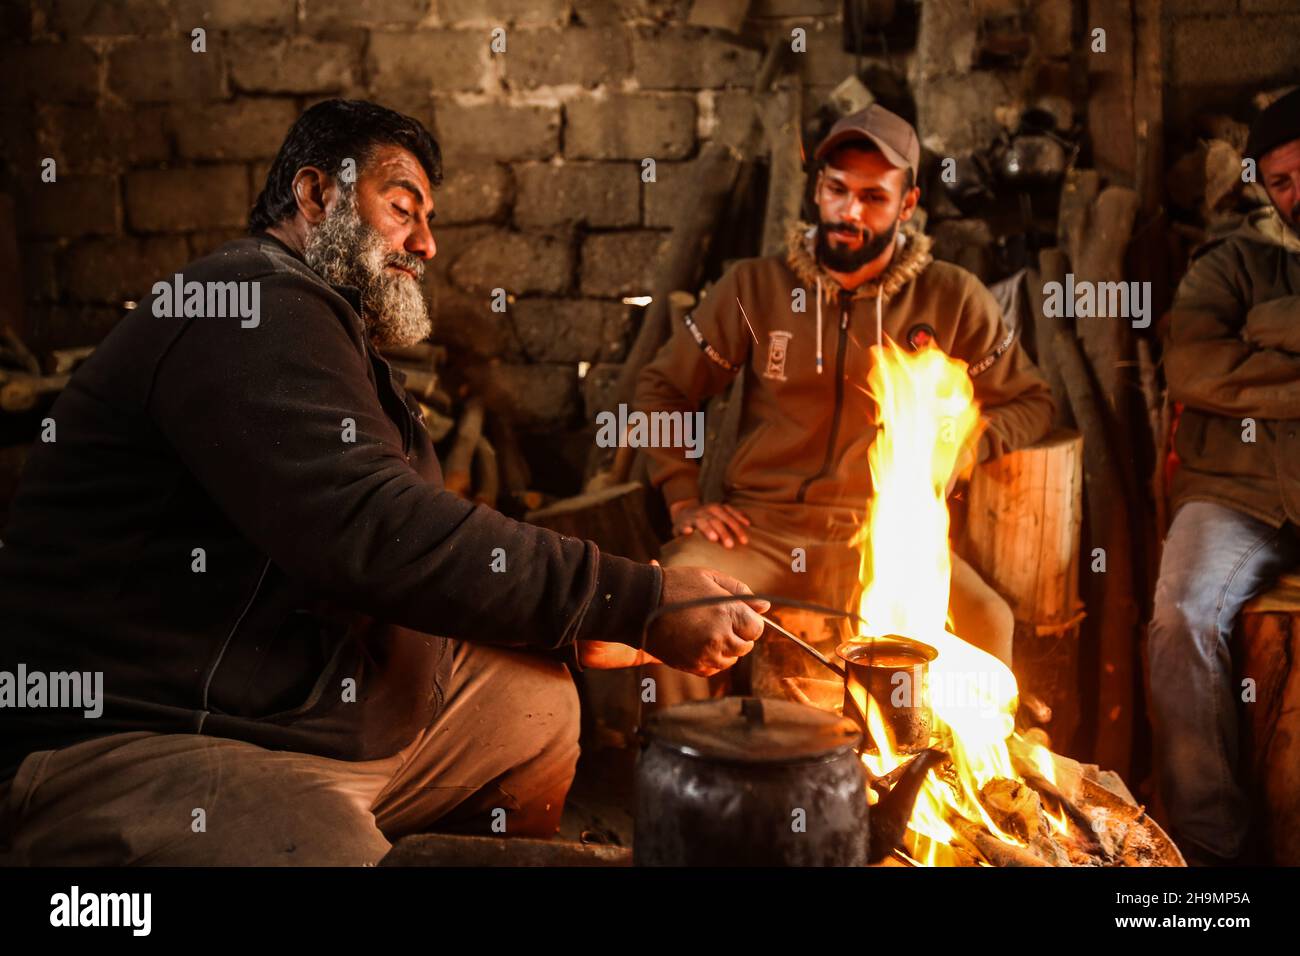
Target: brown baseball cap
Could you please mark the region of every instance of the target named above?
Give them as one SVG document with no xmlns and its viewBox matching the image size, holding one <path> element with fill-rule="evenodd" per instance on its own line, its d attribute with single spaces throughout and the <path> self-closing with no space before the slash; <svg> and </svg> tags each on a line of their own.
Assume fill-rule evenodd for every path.
<svg viewBox="0 0 1300 956">
<path fill-rule="evenodd" d="M 821 162 L 832 149 L 845 143 L 860 140 L 867 140 L 879 149 L 889 162 L 896 167 L 910 167 L 915 178 L 919 170 L 920 149 L 918 136 L 913 126 L 901 117 L 878 104 L 874 103 L 864 109 L 843 117 L 835 123 L 830 132 L 816 148 L 814 159 Z"/>
</svg>

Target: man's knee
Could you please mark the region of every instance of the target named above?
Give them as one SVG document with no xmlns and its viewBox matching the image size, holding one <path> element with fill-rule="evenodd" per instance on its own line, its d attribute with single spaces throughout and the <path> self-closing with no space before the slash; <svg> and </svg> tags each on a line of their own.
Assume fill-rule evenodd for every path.
<svg viewBox="0 0 1300 956">
<path fill-rule="evenodd" d="M 367 809 L 366 787 L 377 791 L 383 780 L 342 762 L 287 752 L 271 752 L 247 743 L 204 736 L 131 733 L 104 737 L 27 758 L 13 784 L 21 791 L 22 812 L 12 822 L 13 861 L 38 865 L 363 865 L 377 862 L 389 848 Z"/>
<path fill-rule="evenodd" d="M 952 588 L 950 598 L 950 610 L 955 631 L 963 639 L 998 658 L 1009 667 L 1012 663 L 1015 625 L 1014 615 L 1007 601 L 982 579 L 974 569 L 954 555 L 952 567 Z"/>
<path fill-rule="evenodd" d="M 581 710 L 577 690 L 571 675 L 562 664 L 547 661 L 543 673 L 539 674 L 536 689 L 536 706 L 553 718 L 546 723 L 548 749 L 558 753 L 572 753 L 576 761 L 580 728 Z"/>
<path fill-rule="evenodd" d="M 978 636 L 973 642 L 989 653 L 998 658 L 1009 667 L 1012 663 L 1013 655 L 1015 622 L 1014 615 L 1008 602 L 990 588 L 975 601 L 973 617 L 976 622 Z"/>
<path fill-rule="evenodd" d="M 564 665 L 541 655 L 481 645 L 464 645 L 458 651 L 462 656 L 457 679 L 459 686 L 450 701 L 450 716 L 459 722 L 467 704 L 477 716 L 472 731 L 492 754 L 491 762 L 513 765 L 525 762 L 542 753 L 563 757 L 570 754 L 576 762 L 580 722 L 580 703 L 572 676 Z"/>
</svg>

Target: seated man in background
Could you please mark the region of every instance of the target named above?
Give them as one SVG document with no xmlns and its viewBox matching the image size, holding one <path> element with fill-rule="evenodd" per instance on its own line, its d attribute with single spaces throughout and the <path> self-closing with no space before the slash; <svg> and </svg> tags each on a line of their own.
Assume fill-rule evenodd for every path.
<svg viewBox="0 0 1300 956">
<path fill-rule="evenodd" d="M 1238 693 L 1232 677 L 1231 637 L 1242 606 L 1300 560 L 1296 523 L 1300 520 L 1300 231 L 1300 93 L 1299 89 L 1270 105 L 1252 125 L 1246 149 L 1272 204 L 1253 213 L 1233 232 L 1198 249 L 1173 303 L 1165 363 L 1170 398 L 1184 405 L 1174 441 L 1180 464 L 1172 488 L 1174 516 L 1166 538 L 1148 634 L 1149 683 L 1158 781 L 1172 833 L 1190 862 L 1229 863 L 1242 854 L 1248 829 L 1247 801 L 1238 777 Z"/>
<path fill-rule="evenodd" d="M 818 225 L 799 224 L 791 233 L 785 254 L 744 260 L 727 271 L 642 373 L 635 398 L 638 410 L 690 413 L 745 374 L 739 443 L 727 468 L 723 502 L 700 503 L 699 466 L 676 448 L 651 448 L 651 477 L 667 500 L 676 536 L 663 550 L 665 567 L 701 564 L 728 570 L 755 589 L 840 608 L 851 608 L 859 588 L 860 552 L 851 540 L 865 521 L 871 483 L 867 455 L 876 432 L 876 412 L 865 388 L 879 334 L 912 349 L 931 343 L 968 364 L 985 426 L 977 448 L 979 461 L 1031 443 L 1049 431 L 1053 408 L 1050 390 L 1002 319 L 996 300 L 975 276 L 955 265 L 932 261 L 929 237 L 905 226 L 917 207 L 919 143 L 912 125 L 877 104 L 840 120 L 816 150 Z M 1014 623 L 1010 608 L 969 565 L 953 555 L 950 610 L 957 634 L 1010 664 Z M 786 641 L 763 641 L 753 659 L 755 693 L 779 695 L 781 675 L 827 675 Z M 724 692 L 730 675 L 724 673 L 711 681 L 662 669 L 656 676 L 658 705 Z M 806 571 L 794 568 L 795 548 L 805 549 Z M 813 640 L 832 651 L 835 631 Z"/>
<path fill-rule="evenodd" d="M 448 492 L 418 404 L 404 392 L 378 348 L 415 344 L 431 332 L 419 278 L 434 255 L 432 190 L 441 178 L 440 148 L 419 122 L 370 103 L 334 100 L 313 105 L 289 130 L 251 215 L 250 236 L 230 242 L 163 282 L 113 329 L 51 408 L 57 440 L 35 443 L 0 547 L 0 673 L 94 678 L 93 701 L 36 700 L 23 685 L 24 705 L 0 708 L 0 859 L 19 864 L 374 864 L 398 836 L 435 828 L 510 835 L 555 833 L 578 755 L 578 701 L 569 673 L 550 653 L 579 651 L 587 661 L 637 662 L 647 616 L 662 603 L 747 592 L 739 582 L 705 569 L 655 567 L 600 553 L 594 544 L 517 522 Z M 763 631 L 755 610 L 741 600 L 665 615 L 650 629 L 644 648 L 653 658 L 706 675 L 732 665 Z M 239 300 L 239 315 L 205 313 L 214 286 Z"/>
</svg>

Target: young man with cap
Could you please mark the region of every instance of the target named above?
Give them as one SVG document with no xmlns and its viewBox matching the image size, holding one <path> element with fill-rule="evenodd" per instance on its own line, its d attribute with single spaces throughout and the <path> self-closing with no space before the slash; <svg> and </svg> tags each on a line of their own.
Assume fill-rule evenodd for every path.
<svg viewBox="0 0 1300 956">
<path fill-rule="evenodd" d="M 1199 247 L 1176 295 L 1164 360 L 1171 399 L 1184 404 L 1174 442 L 1181 463 L 1172 486 L 1174 518 L 1166 538 L 1147 639 L 1157 778 L 1174 838 L 1190 861 L 1207 864 L 1232 862 L 1243 852 L 1248 826 L 1247 800 L 1237 778 L 1237 686 L 1233 680 L 1230 642 L 1239 610 L 1300 559 L 1300 367 L 1300 89 L 1273 103 L 1252 125 L 1246 150 L 1272 203 L 1248 215 L 1238 228 Z"/>
<path fill-rule="evenodd" d="M 909 225 L 921 194 L 915 183 L 921 148 L 912 125 L 877 104 L 840 120 L 816 150 L 818 225 L 799 223 L 792 228 L 784 254 L 740 261 L 726 272 L 643 372 L 635 396 L 640 410 L 690 412 L 744 373 L 744 401 L 738 445 L 727 467 L 723 502 L 700 503 L 698 462 L 671 448 L 649 449 L 652 480 L 665 496 L 676 533 L 661 558 L 665 566 L 700 565 L 724 569 L 756 590 L 843 608 L 852 608 L 859 588 L 860 554 L 851 540 L 864 521 L 871 488 L 867 454 L 877 428 L 874 404 L 865 392 L 872 347 L 886 337 L 914 349 L 930 342 L 968 363 L 985 424 L 978 451 L 980 461 L 1039 439 L 1051 426 L 1051 393 L 1014 337 L 1005 330 L 997 303 L 975 276 L 953 265 L 932 261 L 929 238 Z M 1009 606 L 968 566 L 954 555 L 950 609 L 958 633 L 1009 663 L 1013 623 Z M 751 677 L 755 693 L 780 695 L 782 675 L 827 676 L 788 642 L 760 641 Z M 728 671 L 711 680 L 661 670 L 656 676 L 657 706 L 724 691 Z M 836 634 L 809 634 L 824 650 L 833 647 Z M 806 555 L 806 571 L 795 569 L 794 549 Z"/>
</svg>

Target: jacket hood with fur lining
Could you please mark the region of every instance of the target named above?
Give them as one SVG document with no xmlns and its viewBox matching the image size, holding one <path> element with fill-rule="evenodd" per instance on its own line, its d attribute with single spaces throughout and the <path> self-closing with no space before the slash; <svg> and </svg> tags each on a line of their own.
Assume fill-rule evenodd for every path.
<svg viewBox="0 0 1300 956">
<path fill-rule="evenodd" d="M 931 253 L 932 239 L 912 226 L 904 224 L 899 233 L 899 244 L 889 265 L 880 276 L 862 284 L 852 291 L 852 299 L 873 298 L 882 290 L 885 302 L 925 270 L 934 259 Z M 832 302 L 841 290 L 840 284 L 816 259 L 816 226 L 799 220 L 793 224 L 787 234 L 787 263 L 801 281 L 810 288 L 816 288 L 819 279 L 823 297 Z"/>
</svg>

